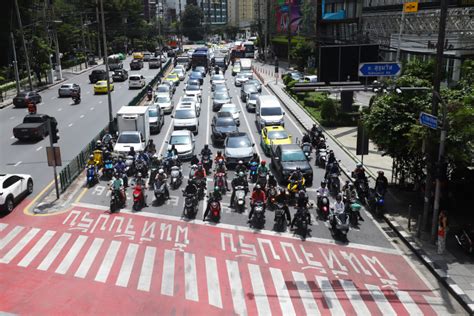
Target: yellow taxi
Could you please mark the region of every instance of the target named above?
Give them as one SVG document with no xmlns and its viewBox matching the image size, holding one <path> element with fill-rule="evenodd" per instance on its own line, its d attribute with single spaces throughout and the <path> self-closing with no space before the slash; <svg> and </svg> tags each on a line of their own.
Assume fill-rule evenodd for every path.
<svg viewBox="0 0 474 316">
<path fill-rule="evenodd" d="M 287 133 L 284 127 L 280 126 L 267 126 L 261 129 L 261 140 L 260 144 L 265 154 L 270 155 L 271 153 L 271 149 L 272 145 L 287 144 L 292 144 L 292 136 Z"/>
<path fill-rule="evenodd" d="M 165 78 L 164 81 L 168 81 L 174 84 L 175 86 L 178 85 L 180 80 L 178 75 L 174 73 L 172 73 L 168 74 Z"/>
<path fill-rule="evenodd" d="M 142 52 L 134 52 L 132 55 L 133 59 L 136 59 L 143 60 L 144 56 Z"/>
<path fill-rule="evenodd" d="M 94 94 L 98 94 L 107 93 L 107 81 L 105 80 L 98 80 L 94 86 Z M 114 85 L 111 81 L 110 86 L 110 91 L 114 91 Z"/>
</svg>

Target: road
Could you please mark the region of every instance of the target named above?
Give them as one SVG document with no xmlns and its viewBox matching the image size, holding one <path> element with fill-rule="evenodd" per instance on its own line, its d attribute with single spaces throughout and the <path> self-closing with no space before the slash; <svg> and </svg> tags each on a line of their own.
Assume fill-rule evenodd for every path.
<svg viewBox="0 0 474 316">
<path fill-rule="evenodd" d="M 72 159 L 108 124 L 108 104 L 107 95 L 94 95 L 93 87 L 88 78 L 90 70 L 80 74 L 76 75 L 65 73 L 67 79 L 64 83 L 72 82 L 81 85 L 81 96 L 82 100 L 80 104 L 74 105 L 70 98 L 58 98 L 58 91 L 59 85 L 41 92 L 43 102 L 38 105 L 38 113 L 42 113 L 57 117 L 60 139 L 58 144 L 61 148 L 62 161 L 64 166 Z M 10 107 L 0 110 L 0 144 L 2 151 L 0 158 L 0 171 L 8 173 L 22 173 L 31 174 L 34 180 L 35 187 L 33 196 L 42 190 L 53 178 L 52 168 L 47 166 L 45 149 L 49 144 L 49 138 L 33 142 L 20 142 L 13 137 L 12 130 L 16 125 L 20 124 L 27 113 L 27 109 Z M 128 81 L 114 83 L 116 89 L 112 93 L 113 112 L 116 113 L 121 106 L 128 104 L 140 90 L 128 90 Z M 129 74 L 140 73 L 144 75 L 147 81 L 151 81 L 160 69 L 148 69 L 146 62 L 145 67 L 140 71 L 129 71 Z M 124 61 L 124 68 L 129 70 L 130 57 Z M 106 69 L 102 65 L 94 69 Z"/>
</svg>

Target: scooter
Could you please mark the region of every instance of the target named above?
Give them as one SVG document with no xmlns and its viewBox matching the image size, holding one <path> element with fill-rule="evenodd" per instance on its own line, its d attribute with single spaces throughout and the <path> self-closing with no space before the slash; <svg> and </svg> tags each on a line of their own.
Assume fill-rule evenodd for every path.
<svg viewBox="0 0 474 316">
<path fill-rule="evenodd" d="M 330 208 L 329 205 L 329 200 L 327 196 L 320 196 L 319 198 L 318 196 L 317 209 L 319 218 L 323 220 L 323 221 L 327 221 L 329 217 Z"/>
<path fill-rule="evenodd" d="M 337 195 L 340 191 L 340 184 L 339 175 L 336 173 L 331 173 L 328 178 L 328 188 L 332 195 Z"/>
<path fill-rule="evenodd" d="M 172 167 L 171 168 L 170 181 L 170 185 L 173 190 L 176 190 L 182 183 L 182 178 L 183 180 L 181 169 L 179 166 L 174 166 Z"/>
<path fill-rule="evenodd" d="M 335 238 L 340 238 L 343 240 L 347 240 L 347 235 L 349 230 L 350 224 L 350 220 L 349 215 L 345 212 L 339 214 L 335 214 L 332 209 L 331 214 L 331 225 L 333 234 Z"/>
<path fill-rule="evenodd" d="M 81 98 L 79 96 L 75 96 L 71 98 L 73 99 L 72 100 L 74 104 L 75 105 L 79 104 L 81 102 Z"/>
<path fill-rule="evenodd" d="M 275 220 L 274 227 L 273 229 L 277 232 L 282 232 L 286 231 L 288 223 L 285 217 L 285 213 L 283 207 L 280 207 L 277 203 L 273 203 L 270 205 L 275 205 L 274 209 L 273 207 L 272 207 L 275 211 Z"/>
<path fill-rule="evenodd" d="M 226 187 L 225 182 L 226 181 L 224 173 L 218 172 L 220 173 L 216 173 L 214 177 L 215 185 L 213 185 L 218 187 L 220 192 L 221 192 L 221 195 L 225 195 L 226 191 Z"/>
<path fill-rule="evenodd" d="M 112 160 L 106 160 L 104 163 L 103 172 L 103 176 L 107 179 L 111 180 L 114 172 L 114 168 Z"/>
<path fill-rule="evenodd" d="M 210 170 L 212 170 L 212 160 L 210 156 L 208 155 L 201 155 L 201 161 L 206 171 L 206 174 L 209 174 Z"/>
<path fill-rule="evenodd" d="M 469 227 L 467 227 L 463 229 L 457 234 L 455 234 L 455 237 L 459 245 L 469 254 L 470 254 L 474 253 L 474 230 L 473 228 L 468 226 Z"/>
<path fill-rule="evenodd" d="M 262 190 L 265 190 L 266 185 L 267 181 L 267 174 L 260 174 L 262 175 L 258 175 L 256 183 L 261 185 Z"/>
<path fill-rule="evenodd" d="M 197 208 L 197 197 L 193 195 L 185 195 L 185 201 L 184 205 L 183 216 L 188 219 L 194 219 L 198 211 Z"/>
<path fill-rule="evenodd" d="M 154 182 L 154 195 L 156 200 L 159 205 L 163 204 L 166 198 L 165 193 L 165 189 L 166 183 L 163 182 L 163 183 L 158 180 Z"/>
<path fill-rule="evenodd" d="M 311 224 L 308 220 L 308 215 L 307 217 L 308 212 L 309 212 L 307 208 L 301 207 L 302 208 L 298 208 L 296 213 L 295 214 L 295 226 L 296 226 L 294 230 L 295 233 L 300 235 L 303 240 L 305 240 L 308 235 L 310 231 L 309 226 Z"/>
<path fill-rule="evenodd" d="M 147 93 L 147 100 L 150 101 L 151 101 L 153 96 L 153 92 L 150 90 L 148 90 Z"/>
<path fill-rule="evenodd" d="M 307 159 L 308 160 L 312 159 L 311 158 L 311 156 L 312 148 L 311 143 L 307 142 L 305 142 L 301 144 L 301 148 Z"/>
<path fill-rule="evenodd" d="M 246 192 L 244 186 L 236 186 L 235 189 L 234 205 L 236 212 L 237 212 L 241 213 L 245 211 L 245 202 Z"/>
<path fill-rule="evenodd" d="M 220 202 L 216 199 L 212 197 L 209 197 L 208 200 L 209 213 L 206 219 L 203 220 L 209 219 L 214 222 L 217 223 L 220 221 L 221 211 L 221 206 Z"/>
<path fill-rule="evenodd" d="M 304 177 L 300 180 L 290 180 L 287 186 L 287 190 L 288 200 L 290 205 L 294 205 L 296 201 L 296 194 L 301 190 L 305 190 L 305 179 Z"/>
<path fill-rule="evenodd" d="M 136 185 L 135 186 L 133 192 L 133 210 L 136 212 L 140 211 L 145 205 L 144 204 L 145 199 L 142 187 L 142 186 L 138 184 Z"/>
<path fill-rule="evenodd" d="M 147 164 L 144 160 L 140 159 L 137 159 L 135 163 L 136 174 L 137 173 L 141 173 L 143 177 L 147 177 L 145 176 L 148 175 L 148 168 Z"/>
<path fill-rule="evenodd" d="M 125 160 L 126 169 L 125 171 L 128 177 L 131 177 L 135 175 L 136 171 L 134 157 L 130 156 L 127 156 Z"/>
<path fill-rule="evenodd" d="M 111 195 L 110 206 L 110 211 L 113 213 L 117 211 L 125 206 L 125 202 L 124 195 L 123 191 L 119 190 L 113 190 Z"/>
<path fill-rule="evenodd" d="M 257 229 L 261 229 L 264 227 L 265 221 L 265 217 L 264 206 L 263 202 L 256 202 L 252 207 L 254 211 L 253 215 L 250 222 L 250 227 L 256 228 Z"/>
<path fill-rule="evenodd" d="M 316 152 L 315 161 L 315 165 L 321 167 L 319 168 L 324 168 L 326 167 L 327 157 L 327 149 L 317 149 Z"/>
<path fill-rule="evenodd" d="M 97 177 L 96 168 L 94 165 L 89 165 L 87 168 L 86 183 L 89 188 L 95 185 L 98 181 Z"/>
<path fill-rule="evenodd" d="M 249 181 L 252 183 L 256 183 L 257 179 L 257 175 L 258 163 L 256 161 L 252 161 L 250 164 L 249 169 L 250 170 L 249 175 Z"/>
<path fill-rule="evenodd" d="M 384 212 L 384 206 L 385 202 L 383 193 L 382 192 L 378 192 L 374 190 L 371 191 L 371 192 L 373 196 L 370 200 L 371 201 L 370 206 L 371 209 L 374 214 L 378 217 L 382 217 Z M 363 202 L 362 198 L 361 200 L 360 198 L 361 202 Z"/>
</svg>

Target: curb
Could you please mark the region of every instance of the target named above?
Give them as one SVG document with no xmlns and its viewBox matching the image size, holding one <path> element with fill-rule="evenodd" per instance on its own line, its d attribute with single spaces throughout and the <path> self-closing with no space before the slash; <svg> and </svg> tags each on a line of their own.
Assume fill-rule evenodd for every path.
<svg viewBox="0 0 474 316">
<path fill-rule="evenodd" d="M 390 226 L 419 259 L 428 269 L 436 279 L 438 279 L 447 289 L 450 293 L 470 315 L 474 315 L 474 303 L 456 283 L 442 270 L 438 267 L 436 263 L 432 261 L 426 252 L 421 248 L 410 234 L 388 214 L 384 214 L 383 217 L 384 221 Z M 282 89 L 285 94 L 300 106 L 300 107 L 312 120 L 318 124 L 323 131 L 327 135 L 351 158 L 356 162 L 359 160 L 351 153 L 347 151 L 339 141 L 322 127 L 318 121 L 317 121 L 287 93 Z M 285 104 L 285 106 L 293 115 L 301 125 L 307 129 L 305 125 L 299 117 L 293 113 L 292 109 Z M 267 85 L 278 98 L 284 103 L 278 94 L 270 85 Z M 345 172 L 344 168 L 340 170 L 350 179 L 352 178 Z M 375 179 L 374 175 L 368 170 L 367 170 L 371 178 Z"/>
</svg>

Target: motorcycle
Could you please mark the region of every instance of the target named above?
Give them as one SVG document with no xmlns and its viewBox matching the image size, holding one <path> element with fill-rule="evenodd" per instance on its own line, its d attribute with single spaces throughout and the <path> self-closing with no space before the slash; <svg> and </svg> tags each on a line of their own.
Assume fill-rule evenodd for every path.
<svg viewBox="0 0 474 316">
<path fill-rule="evenodd" d="M 166 190 L 165 189 L 166 183 L 158 180 L 156 180 L 154 184 L 154 195 L 156 200 L 159 205 L 163 204 L 166 199 L 165 192 L 166 194 Z"/>
<path fill-rule="evenodd" d="M 72 100 L 74 104 L 75 105 L 79 104 L 81 102 L 81 98 L 78 96 L 74 96 L 73 95 Z"/>
<path fill-rule="evenodd" d="M 370 190 L 372 196 L 369 201 L 370 201 L 369 205 L 372 212 L 378 217 L 382 217 L 384 212 L 384 203 L 385 205 L 384 195 L 379 191 L 374 190 Z M 361 200 L 360 198 L 361 202 L 363 202 L 362 198 Z"/>
<path fill-rule="evenodd" d="M 147 100 L 150 101 L 151 101 L 153 96 L 153 92 L 150 90 L 148 90 L 147 93 Z"/>
<path fill-rule="evenodd" d="M 288 200 L 290 205 L 294 205 L 296 201 L 296 194 L 301 190 L 305 190 L 305 180 L 304 176 L 301 180 L 297 180 L 291 179 L 288 184 L 287 187 Z"/>
<path fill-rule="evenodd" d="M 340 184 L 339 175 L 336 173 L 331 173 L 328 178 L 328 187 L 331 194 L 336 195 L 340 192 Z"/>
<path fill-rule="evenodd" d="M 188 219 L 194 219 L 198 211 L 197 206 L 197 197 L 193 195 L 185 195 L 185 201 L 184 205 L 183 216 Z"/>
<path fill-rule="evenodd" d="M 206 174 L 209 174 L 209 172 L 212 168 L 212 160 L 210 156 L 208 155 L 201 155 L 201 161 L 206 171 Z"/>
<path fill-rule="evenodd" d="M 108 179 L 110 180 L 112 177 L 114 172 L 114 168 L 112 160 L 106 160 L 104 164 L 103 171 L 103 176 Z"/>
<path fill-rule="evenodd" d="M 321 196 L 319 197 L 318 198 L 317 209 L 319 218 L 323 220 L 323 221 L 327 221 L 329 217 L 330 208 L 329 204 L 330 204 L 329 200 L 327 196 Z"/>
<path fill-rule="evenodd" d="M 265 190 L 266 185 L 267 181 L 267 174 L 261 174 L 259 175 L 258 175 L 256 183 L 260 185 L 263 190 Z"/>
<path fill-rule="evenodd" d="M 272 186 L 273 187 L 269 187 L 266 193 L 267 197 L 267 205 L 270 205 L 271 201 L 276 199 L 276 197 L 278 194 L 278 192 L 276 188 Z"/>
<path fill-rule="evenodd" d="M 195 164 L 190 166 L 189 178 L 193 178 L 195 174 L 195 173 L 198 169 L 198 165 Z"/>
<path fill-rule="evenodd" d="M 368 192 L 368 185 L 367 181 L 361 180 L 359 179 L 354 181 L 356 190 L 359 200 L 361 203 L 366 205 L 367 204 Z M 383 198 L 382 201 L 383 203 Z"/>
<path fill-rule="evenodd" d="M 236 186 L 235 189 L 234 206 L 236 211 L 240 213 L 244 212 L 245 210 L 245 200 L 246 194 L 245 187 L 243 186 Z"/>
<path fill-rule="evenodd" d="M 310 231 L 309 227 L 308 227 L 311 223 L 308 222 L 308 218 L 307 213 L 308 215 L 308 209 L 306 208 L 298 208 L 297 212 L 295 214 L 295 226 L 294 232 L 298 234 L 302 237 L 304 241 L 308 235 Z"/>
<path fill-rule="evenodd" d="M 251 219 L 250 226 L 257 229 L 261 229 L 264 227 L 265 221 L 265 217 L 264 206 L 263 202 L 256 202 L 252 207 L 254 211 L 253 215 Z"/>
<path fill-rule="evenodd" d="M 145 199 L 142 187 L 141 185 L 135 185 L 133 192 L 133 210 L 136 212 L 140 211 L 145 205 L 144 204 Z"/>
<path fill-rule="evenodd" d="M 257 175 L 258 163 L 256 161 L 252 161 L 250 164 L 249 169 L 250 170 L 249 175 L 249 181 L 252 183 L 256 183 L 257 179 Z"/>
<path fill-rule="evenodd" d="M 133 156 L 127 156 L 125 160 L 126 170 L 125 170 L 128 177 L 131 177 L 135 175 L 136 173 L 135 163 L 134 159 L 135 160 Z"/>
<path fill-rule="evenodd" d="M 218 199 L 212 198 L 214 197 L 209 196 L 208 201 L 209 212 L 208 216 L 204 220 L 208 219 L 207 218 L 216 223 L 220 221 L 221 209 L 221 205 Z"/>
<path fill-rule="evenodd" d="M 86 183 L 89 188 L 95 185 L 98 181 L 98 179 L 96 171 L 96 167 L 93 165 L 89 165 L 87 169 L 86 182 Z"/>
<path fill-rule="evenodd" d="M 311 143 L 307 142 L 305 142 L 301 144 L 301 148 L 307 159 L 308 160 L 312 159 L 311 158 L 311 156 L 312 148 Z"/>
<path fill-rule="evenodd" d="M 286 219 L 284 209 L 281 207 L 276 203 L 271 204 L 276 206 L 274 207 L 275 213 L 275 221 L 273 229 L 277 232 L 285 232 L 288 224 Z"/>
<path fill-rule="evenodd" d="M 332 217 L 331 222 L 332 231 L 333 233 L 335 238 L 340 238 L 344 240 L 346 240 L 348 231 L 349 231 L 350 221 L 349 215 L 345 212 L 338 214 L 334 214 L 333 210 L 331 216 Z"/>
<path fill-rule="evenodd" d="M 361 208 L 359 204 L 355 203 L 353 203 L 346 207 L 346 210 L 349 216 L 349 221 L 351 226 L 354 227 L 359 227 L 360 208 Z"/>
<path fill-rule="evenodd" d="M 468 226 L 463 229 L 457 234 L 455 234 L 455 237 L 459 245 L 469 254 L 470 254 L 474 253 L 474 230 L 473 228 Z"/>
<path fill-rule="evenodd" d="M 225 175 L 225 174 L 221 172 L 219 172 L 215 174 L 214 178 L 214 182 L 215 182 L 214 186 L 219 188 L 219 192 L 223 195 L 225 195 L 226 191 L 226 187 L 225 180 L 226 182 Z"/>
<path fill-rule="evenodd" d="M 319 168 L 324 168 L 326 167 L 327 157 L 327 149 L 317 149 L 316 152 L 315 161 L 315 165 L 321 167 Z"/>
<path fill-rule="evenodd" d="M 140 173 L 145 177 L 148 173 L 148 167 L 146 161 L 145 161 L 141 159 L 137 159 L 135 163 L 135 165 L 136 173 Z"/>
<path fill-rule="evenodd" d="M 124 193 L 120 190 L 113 190 L 112 195 L 111 193 L 110 207 L 110 211 L 113 213 L 120 209 L 124 207 L 125 205 Z"/>
<path fill-rule="evenodd" d="M 173 190 L 177 189 L 181 184 L 183 179 L 181 169 L 179 166 L 175 166 L 171 167 L 170 181 L 170 185 Z"/>
</svg>

